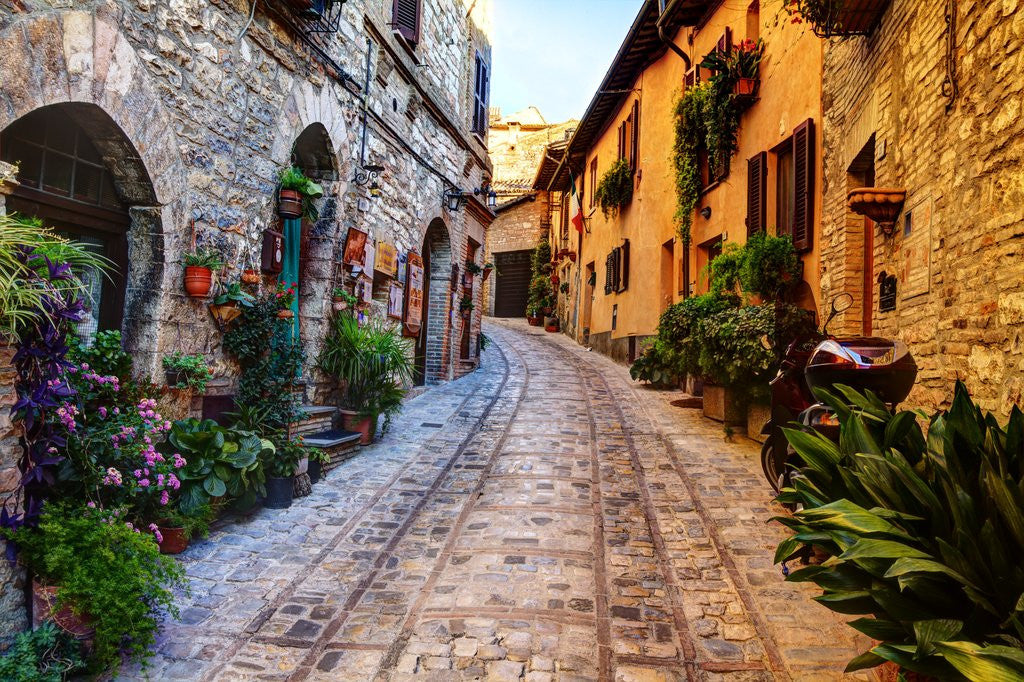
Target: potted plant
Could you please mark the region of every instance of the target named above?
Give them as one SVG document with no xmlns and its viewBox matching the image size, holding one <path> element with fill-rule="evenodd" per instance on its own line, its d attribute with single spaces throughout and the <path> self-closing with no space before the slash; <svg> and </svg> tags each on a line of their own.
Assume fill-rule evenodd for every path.
<svg viewBox="0 0 1024 682">
<path fill-rule="evenodd" d="M 199 354 L 186 354 L 180 351 L 164 356 L 162 363 L 168 387 L 181 389 L 188 388 L 201 394 L 205 391 L 207 383 L 212 376 L 212 372 L 209 368 L 205 358 Z"/>
<path fill-rule="evenodd" d="M 733 93 L 739 98 L 747 98 L 751 103 L 757 93 L 760 82 L 759 68 L 764 52 L 764 42 L 760 38 L 756 41 L 748 39 L 741 42 L 728 56 L 727 61 L 729 73 L 733 80 Z"/>
<path fill-rule="evenodd" d="M 824 38 L 843 37 L 868 34 L 877 26 L 890 0 L 791 0 L 783 4 L 784 8 L 792 18 L 793 23 L 807 22 L 817 36 Z"/>
<path fill-rule="evenodd" d="M 323 468 L 331 463 L 331 459 L 327 452 L 319 448 L 307 448 L 308 456 L 308 468 L 307 472 L 312 484 L 318 483 L 323 475 Z"/>
<path fill-rule="evenodd" d="M 255 269 L 247 268 L 241 273 L 241 282 L 248 285 L 257 285 L 260 283 L 261 279 L 259 272 Z"/>
<path fill-rule="evenodd" d="M 361 326 L 355 316 L 339 315 L 333 319 L 318 360 L 318 367 L 339 382 L 343 388 L 341 411 L 344 428 L 361 433 L 360 444 L 365 445 L 372 443 L 378 418 L 384 416 L 384 432 L 388 429 L 392 415 L 399 409 L 406 391 L 405 387 L 413 379 L 412 344 L 402 337 L 398 329 L 376 318 Z"/>
<path fill-rule="evenodd" d="M 469 295 L 464 295 L 461 300 L 459 306 L 460 315 L 465 319 L 469 319 L 474 308 L 474 305 L 472 299 Z"/>
<path fill-rule="evenodd" d="M 531 306 L 527 308 L 526 314 L 528 323 L 531 326 L 539 326 L 542 321 L 539 314 L 539 310 L 534 306 Z"/>
<path fill-rule="evenodd" d="M 251 306 L 254 300 L 252 296 L 242 291 L 240 282 L 233 282 L 222 288 L 219 294 L 215 296 L 213 302 L 207 306 L 219 329 L 226 330 L 233 321 L 242 314 L 240 307 Z"/>
<path fill-rule="evenodd" d="M 209 531 L 209 523 L 213 516 L 213 510 L 211 505 L 207 504 L 198 506 L 191 514 L 185 514 L 177 507 L 173 507 L 157 522 L 158 534 L 157 541 L 162 554 L 178 554 L 184 551 L 188 546 L 192 537 L 199 535 L 203 537 L 207 536 Z"/>
<path fill-rule="evenodd" d="M 494 269 L 493 263 L 488 262 L 483 265 L 482 281 L 486 282 L 491 273 Z"/>
<path fill-rule="evenodd" d="M 554 333 L 559 331 L 560 327 L 560 323 L 558 318 L 553 317 L 548 319 L 545 325 L 545 331 L 550 333 Z"/>
<path fill-rule="evenodd" d="M 185 268 L 184 283 L 186 292 L 193 298 L 203 298 L 207 296 L 212 284 L 212 271 L 224 267 L 223 257 L 216 251 L 209 248 L 201 248 L 184 255 Z"/>
<path fill-rule="evenodd" d="M 282 171 L 279 176 L 279 191 L 278 212 L 281 217 L 291 219 L 305 217 L 312 221 L 317 220 L 319 216 L 313 200 L 323 196 L 323 188 L 305 175 L 298 167 L 292 166 Z"/>
<path fill-rule="evenodd" d="M 594 197 L 601 207 L 604 216 L 615 215 L 620 210 L 629 204 L 633 195 L 634 174 L 627 160 L 623 158 L 615 162 L 603 176 L 595 190 Z"/>
<path fill-rule="evenodd" d="M 355 308 L 358 301 L 357 297 L 349 293 L 343 287 L 334 287 L 332 294 L 332 307 L 334 311 L 339 312 Z"/>
<path fill-rule="evenodd" d="M 161 555 L 153 534 L 135 525 L 122 508 L 107 509 L 50 501 L 44 507 L 37 527 L 23 526 L 15 531 L 5 529 L 3 533 L 17 545 L 20 559 L 38 579 L 37 606 L 47 609 L 59 627 L 69 626 L 77 630 L 83 625 L 94 630 L 91 660 L 97 669 L 109 668 L 115 673 L 124 653 L 129 660 L 142 660 L 150 656 L 161 610 L 177 618 L 173 589 L 185 587 L 184 570 L 173 560 Z M 62 614 L 69 614 L 78 624 L 65 620 Z"/>
<path fill-rule="evenodd" d="M 281 319 L 290 319 L 294 317 L 294 310 L 291 308 L 295 300 L 296 282 L 293 282 L 286 288 L 283 282 L 279 282 L 276 287 L 275 293 L 275 297 L 279 306 L 277 317 Z"/>
<path fill-rule="evenodd" d="M 292 503 L 294 479 L 299 461 L 306 453 L 299 440 L 288 440 L 282 439 L 275 444 L 275 451 L 265 453 L 264 468 L 266 475 L 266 496 L 263 506 L 273 509 L 281 509 L 290 507 Z"/>
</svg>

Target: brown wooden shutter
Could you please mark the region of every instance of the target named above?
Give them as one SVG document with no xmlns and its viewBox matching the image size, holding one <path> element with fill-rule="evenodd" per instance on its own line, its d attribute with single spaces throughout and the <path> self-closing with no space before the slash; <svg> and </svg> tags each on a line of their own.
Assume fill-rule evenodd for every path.
<svg viewBox="0 0 1024 682">
<path fill-rule="evenodd" d="M 407 41 L 413 44 L 418 43 L 420 34 L 421 5 L 420 0 L 393 0 L 393 28 L 399 32 Z"/>
<path fill-rule="evenodd" d="M 806 251 L 811 249 L 813 245 L 814 205 L 814 178 L 815 156 L 814 124 L 812 119 L 809 119 L 796 128 L 793 137 L 794 163 L 794 214 L 792 235 L 794 246 L 798 251 Z"/>
<path fill-rule="evenodd" d="M 748 160 L 747 197 L 747 214 L 746 221 L 748 237 L 755 234 L 766 230 L 767 163 L 767 152 L 761 152 Z"/>
<path fill-rule="evenodd" d="M 615 268 L 614 266 L 615 252 L 614 250 L 606 257 L 606 280 L 604 290 L 606 295 L 610 295 L 614 289 Z"/>
<path fill-rule="evenodd" d="M 716 46 L 716 51 L 723 54 L 728 54 L 732 48 L 732 31 L 730 27 L 726 27 L 722 35 L 719 39 Z"/>
<path fill-rule="evenodd" d="M 684 85 L 686 89 L 692 88 L 699 84 L 700 80 L 699 76 L 700 74 L 700 70 L 698 66 L 694 66 L 686 72 L 684 80 Z"/>
<path fill-rule="evenodd" d="M 486 132 L 489 124 L 487 103 L 489 80 L 488 67 L 478 51 L 475 62 L 476 70 L 474 93 L 474 100 L 473 131 L 482 135 Z"/>
<path fill-rule="evenodd" d="M 638 166 L 639 144 L 639 127 L 640 123 L 639 100 L 635 100 L 633 104 L 631 116 L 632 121 L 630 147 L 631 145 L 630 158 L 630 162 L 631 169 L 635 171 Z"/>
<path fill-rule="evenodd" d="M 630 248 L 629 240 L 627 238 L 622 246 L 617 249 L 618 255 L 617 261 L 618 278 L 617 276 L 618 283 L 617 292 L 625 291 L 628 287 L 629 280 Z"/>
</svg>

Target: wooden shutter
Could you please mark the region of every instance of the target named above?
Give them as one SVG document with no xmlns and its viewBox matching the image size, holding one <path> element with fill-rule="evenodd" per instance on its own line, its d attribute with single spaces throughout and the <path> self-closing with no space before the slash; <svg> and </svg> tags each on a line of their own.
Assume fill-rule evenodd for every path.
<svg viewBox="0 0 1024 682">
<path fill-rule="evenodd" d="M 488 67 L 478 51 L 475 60 L 476 68 L 474 94 L 474 100 L 473 131 L 482 135 L 486 132 L 489 123 L 488 116 L 488 92 L 489 80 Z"/>
<path fill-rule="evenodd" d="M 413 44 L 418 43 L 420 34 L 421 4 L 419 0 L 393 0 L 393 28 L 400 33 L 404 39 Z"/>
<path fill-rule="evenodd" d="M 746 221 L 748 237 L 755 234 L 766 230 L 767 163 L 767 152 L 761 152 L 748 160 L 747 197 L 747 214 Z"/>
<path fill-rule="evenodd" d="M 632 123 L 630 131 L 631 133 L 631 139 L 629 140 L 630 148 L 630 168 L 635 171 L 638 166 L 638 161 L 639 147 L 638 143 L 639 137 L 639 99 L 633 102 L 631 116 Z"/>
<path fill-rule="evenodd" d="M 793 137 L 794 163 L 794 214 L 792 235 L 794 246 L 798 251 L 809 251 L 813 245 L 814 205 L 814 179 L 815 157 L 814 122 L 809 119 L 796 128 Z"/>
<path fill-rule="evenodd" d="M 716 51 L 722 54 L 728 54 L 732 48 L 732 32 L 730 27 L 726 27 L 722 35 L 719 39 L 716 46 Z"/>
<path fill-rule="evenodd" d="M 629 240 L 624 240 L 623 245 L 616 250 L 618 254 L 617 261 L 617 280 L 618 286 L 616 290 L 618 292 L 624 291 L 628 288 L 629 276 L 630 248 Z"/>
<path fill-rule="evenodd" d="M 614 250 L 606 257 L 606 281 L 604 289 L 606 295 L 610 295 L 614 289 L 615 265 L 614 267 L 615 252 Z"/>
<path fill-rule="evenodd" d="M 699 66 L 694 66 L 685 73 L 684 82 L 685 90 L 694 87 L 700 83 L 700 70 Z"/>
</svg>

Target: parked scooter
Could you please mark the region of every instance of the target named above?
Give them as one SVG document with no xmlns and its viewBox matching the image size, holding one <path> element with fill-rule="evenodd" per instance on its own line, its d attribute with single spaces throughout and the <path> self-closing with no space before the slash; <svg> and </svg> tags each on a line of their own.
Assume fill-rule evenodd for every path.
<svg viewBox="0 0 1024 682">
<path fill-rule="evenodd" d="M 840 313 L 850 308 L 853 302 L 851 294 L 841 294 L 833 300 L 830 313 L 818 339 L 798 339 L 788 348 L 777 376 L 770 384 L 771 418 L 762 431 L 767 437 L 761 453 L 763 471 L 768 481 L 777 492 L 787 485 L 792 465 L 796 457 L 781 428 L 797 423 L 814 430 L 838 443 L 839 423 L 831 408 L 814 400 L 812 388 L 832 389 L 837 383 L 847 385 L 860 391 L 871 390 L 892 407 L 906 399 L 916 379 L 917 367 L 907 347 L 900 341 L 874 337 L 834 338 L 828 332 L 828 325 Z"/>
</svg>

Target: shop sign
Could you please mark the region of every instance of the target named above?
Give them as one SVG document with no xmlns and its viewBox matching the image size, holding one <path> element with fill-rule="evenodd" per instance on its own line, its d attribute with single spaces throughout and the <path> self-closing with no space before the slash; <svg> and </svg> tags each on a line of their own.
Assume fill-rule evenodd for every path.
<svg viewBox="0 0 1024 682">
<path fill-rule="evenodd" d="M 419 334 L 422 323 L 422 316 L 424 300 L 424 274 L 423 261 L 418 254 L 411 253 L 408 255 L 407 270 L 408 274 L 406 283 L 405 320 L 404 326 L 406 335 L 415 337 Z"/>
</svg>

